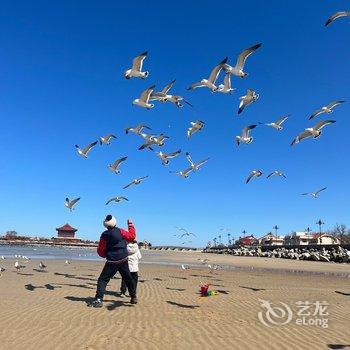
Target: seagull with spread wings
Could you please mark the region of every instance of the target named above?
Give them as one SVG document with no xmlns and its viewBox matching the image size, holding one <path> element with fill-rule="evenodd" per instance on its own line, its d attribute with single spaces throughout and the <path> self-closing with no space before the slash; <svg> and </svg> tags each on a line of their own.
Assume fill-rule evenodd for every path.
<svg viewBox="0 0 350 350">
<path fill-rule="evenodd" d="M 205 123 L 203 121 L 197 120 L 194 122 L 190 122 L 191 126 L 188 128 L 187 133 L 187 137 L 190 138 L 192 137 L 192 135 L 199 131 L 204 127 Z"/>
<path fill-rule="evenodd" d="M 70 199 L 67 197 L 64 204 L 66 208 L 70 209 L 70 211 L 74 210 L 76 208 L 74 208 L 77 203 L 80 199 L 80 197 L 72 200 L 68 200 Z"/>
<path fill-rule="evenodd" d="M 252 178 L 263 176 L 261 175 L 263 174 L 262 171 L 258 170 L 253 170 L 249 175 L 246 180 L 246 184 L 249 183 Z"/>
<path fill-rule="evenodd" d="M 263 44 L 259 43 L 255 45 L 242 51 L 239 55 L 236 62 L 236 65 L 233 67 L 226 63 L 224 65 L 223 69 L 228 73 L 242 78 L 246 77 L 249 73 L 244 72 L 244 66 L 246 61 L 249 56 L 262 46 L 262 45 Z"/>
<path fill-rule="evenodd" d="M 325 24 L 325 26 L 327 26 L 339 18 L 344 17 L 350 17 L 350 11 L 340 11 L 335 13 L 329 17 Z"/>
<path fill-rule="evenodd" d="M 283 172 L 276 170 L 272 172 L 266 177 L 269 178 L 273 176 L 277 176 L 286 178 L 285 174 Z"/>
<path fill-rule="evenodd" d="M 142 124 L 138 124 L 137 126 L 133 128 L 134 127 L 129 127 L 125 129 L 125 133 L 128 134 L 130 132 L 134 133 L 138 135 L 140 135 L 143 129 L 146 129 L 151 130 L 151 128 L 146 125 Z"/>
<path fill-rule="evenodd" d="M 215 84 L 218 77 L 225 64 L 227 61 L 227 56 L 225 59 L 221 61 L 218 65 L 216 65 L 212 71 L 208 79 L 203 79 L 200 81 L 191 85 L 187 90 L 192 90 L 196 88 L 202 87 L 206 87 L 210 89 L 213 93 L 214 92 L 218 90 L 218 88 Z"/>
<path fill-rule="evenodd" d="M 279 131 L 281 131 L 283 128 L 282 124 L 290 117 L 288 116 L 284 116 L 282 117 L 276 121 L 275 122 L 267 123 L 265 125 L 273 128 Z"/>
<path fill-rule="evenodd" d="M 151 150 L 153 149 L 149 146 L 155 145 L 159 145 L 157 146 L 162 147 L 164 144 L 166 139 L 169 139 L 169 137 L 163 134 L 158 135 L 160 136 L 148 135 L 145 138 L 146 142 L 138 148 L 140 149 L 138 150 L 142 150 L 146 148 L 150 148 Z"/>
<path fill-rule="evenodd" d="M 318 138 L 322 133 L 322 128 L 323 128 L 328 125 L 332 124 L 336 122 L 335 120 L 323 120 L 325 121 L 321 121 L 314 126 L 315 127 L 306 128 L 305 130 L 295 137 L 291 144 L 291 146 L 297 144 L 302 140 L 311 137 L 312 135 L 314 139 Z"/>
<path fill-rule="evenodd" d="M 89 153 L 92 149 L 94 147 L 97 145 L 98 141 L 94 141 L 96 142 L 91 143 L 85 147 L 81 149 L 78 145 L 75 145 L 75 146 L 77 149 L 78 154 L 86 158 L 88 158 L 88 155 Z"/>
<path fill-rule="evenodd" d="M 147 51 L 145 51 L 133 59 L 133 61 L 132 68 L 125 71 L 124 75 L 126 79 L 129 79 L 133 77 L 138 77 L 144 79 L 148 77 L 149 73 L 148 71 L 142 71 L 143 62 L 144 60 L 147 56 Z"/>
<path fill-rule="evenodd" d="M 239 135 L 235 137 L 238 147 L 240 144 L 241 143 L 249 144 L 253 141 L 253 137 L 251 136 L 250 135 L 250 131 L 256 127 L 258 125 L 251 125 L 244 128 L 243 127 L 242 133 L 239 137 Z"/>
<path fill-rule="evenodd" d="M 111 134 L 107 134 L 107 135 L 100 137 L 100 144 L 110 145 L 111 140 L 112 138 L 116 139 L 117 137 L 115 135 Z"/>
<path fill-rule="evenodd" d="M 152 85 L 152 86 L 144 90 L 139 98 L 135 99 L 134 98 L 133 104 L 147 109 L 152 109 L 154 106 L 154 104 L 149 103 L 149 101 L 150 97 L 154 90 L 155 86 L 156 85 Z"/>
<path fill-rule="evenodd" d="M 313 112 L 309 119 L 310 120 L 323 113 L 328 113 L 326 114 L 332 113 L 334 108 L 339 105 L 347 101 L 341 100 L 336 100 L 338 101 L 334 101 L 330 102 L 327 106 L 324 106 L 317 110 Z"/>
<path fill-rule="evenodd" d="M 231 81 L 231 74 L 227 73 L 226 74 L 224 80 L 224 84 L 220 84 L 218 87 L 217 93 L 218 92 L 220 92 L 224 94 L 228 94 L 226 93 L 232 94 L 232 90 L 233 91 L 236 89 L 232 88 Z"/>
<path fill-rule="evenodd" d="M 239 97 L 240 101 L 239 105 L 238 114 L 242 113 L 245 108 L 246 107 L 254 102 L 258 100 L 259 96 L 254 90 L 250 89 L 248 89 L 246 95 Z"/>
<path fill-rule="evenodd" d="M 184 178 L 188 178 L 190 173 L 194 170 L 192 169 L 194 168 L 190 167 L 182 171 L 177 172 L 173 171 L 170 171 L 170 173 L 173 173 L 180 176 Z"/>
<path fill-rule="evenodd" d="M 107 205 L 111 203 L 111 202 L 115 202 L 118 203 L 122 201 L 128 201 L 128 199 L 126 197 L 122 196 L 118 196 L 111 198 L 107 201 L 105 205 Z"/>
<path fill-rule="evenodd" d="M 125 161 L 126 161 L 127 157 L 123 157 L 119 159 L 118 159 L 113 163 L 108 165 L 108 168 L 114 173 L 119 174 L 122 172 L 119 169 L 120 165 Z"/>
<path fill-rule="evenodd" d="M 143 176 L 145 177 L 142 177 L 135 179 L 131 182 L 122 188 L 124 189 L 128 188 L 134 185 L 138 185 L 143 181 L 149 177 L 147 176 Z"/>
<path fill-rule="evenodd" d="M 163 165 L 168 165 L 170 161 L 168 160 L 171 159 L 172 159 L 176 157 L 181 153 L 181 149 L 178 150 L 174 152 L 166 153 L 161 152 L 163 151 L 156 152 L 156 154 L 161 160 Z"/>
<path fill-rule="evenodd" d="M 317 198 L 320 192 L 321 192 L 327 189 L 327 187 L 323 187 L 325 188 L 322 188 L 316 191 L 317 192 L 310 192 L 300 194 L 302 195 L 309 195 L 313 197 L 313 198 Z"/>
<path fill-rule="evenodd" d="M 186 152 L 186 158 L 190 164 L 190 165 L 194 171 L 195 171 L 199 170 L 201 166 L 205 164 L 209 159 L 209 157 L 201 161 L 197 162 L 198 163 L 193 162 L 192 158 L 189 152 Z"/>
</svg>

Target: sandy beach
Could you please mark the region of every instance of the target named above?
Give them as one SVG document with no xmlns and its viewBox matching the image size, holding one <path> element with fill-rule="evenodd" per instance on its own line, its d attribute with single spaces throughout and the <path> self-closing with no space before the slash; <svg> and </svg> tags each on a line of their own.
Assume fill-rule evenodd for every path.
<svg viewBox="0 0 350 350">
<path fill-rule="evenodd" d="M 96 281 L 104 262 L 73 261 L 68 266 L 61 260 L 47 261 L 47 272 L 36 271 L 38 260 L 31 260 L 21 272 L 17 274 L 13 266 L 14 259 L 7 259 L 1 262 L 6 269 L 0 278 L 1 311 L 0 330 L 0 349 L 90 349 L 291 349 L 341 349 L 340 345 L 350 345 L 349 315 L 350 311 L 350 287 L 348 278 L 332 275 L 335 271 L 348 272 L 349 266 L 331 264 L 293 261 L 256 259 L 208 255 L 212 263 L 240 265 L 245 269 L 209 271 L 206 267 L 197 266 L 185 271 L 176 266 L 141 264 L 138 292 L 139 305 L 131 305 L 128 298 L 121 298 L 114 294 L 120 286 L 119 276 L 108 284 L 103 309 L 90 309 L 85 302 L 94 296 Z M 295 306 L 297 301 L 328 302 L 328 328 L 323 328 L 319 325 L 296 325 L 297 311 Z M 263 311 L 259 299 L 272 302 L 274 306 L 289 305 L 293 312 L 293 319 L 286 324 L 265 325 L 258 319 L 258 313 Z M 205 254 L 172 252 L 166 253 L 170 262 L 197 262 L 198 257 L 205 258 Z M 220 292 L 216 296 L 199 298 L 198 289 L 201 282 L 212 283 L 212 288 Z M 289 269 L 307 272 L 303 274 L 285 272 Z"/>
</svg>

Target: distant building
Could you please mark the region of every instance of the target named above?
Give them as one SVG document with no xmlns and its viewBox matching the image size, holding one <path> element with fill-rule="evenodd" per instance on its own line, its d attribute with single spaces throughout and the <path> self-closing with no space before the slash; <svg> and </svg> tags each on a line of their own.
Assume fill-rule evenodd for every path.
<svg viewBox="0 0 350 350">
<path fill-rule="evenodd" d="M 248 235 L 250 236 L 241 237 L 236 241 L 236 245 L 243 246 L 249 246 L 258 245 L 259 242 L 258 241 L 253 235 Z"/>
<path fill-rule="evenodd" d="M 280 246 L 284 244 L 285 237 L 283 236 L 277 236 L 273 235 L 271 232 L 267 234 L 259 239 L 259 244 L 262 246 Z"/>
<path fill-rule="evenodd" d="M 313 239 L 313 234 L 307 233 L 309 232 L 300 231 L 299 232 L 295 232 L 290 235 L 286 236 L 284 242 L 285 245 L 308 245 Z"/>
<path fill-rule="evenodd" d="M 329 234 L 323 233 L 313 234 L 313 238 L 310 242 L 310 244 L 327 245 L 336 245 L 340 244 L 340 243 L 339 239 Z"/>
<path fill-rule="evenodd" d="M 59 241 L 63 241 L 76 242 L 80 240 L 75 237 L 75 233 L 77 232 L 77 229 L 74 228 L 67 223 L 61 227 L 57 228 L 56 229 L 57 233 L 57 237 L 53 238 L 56 240 Z"/>
</svg>

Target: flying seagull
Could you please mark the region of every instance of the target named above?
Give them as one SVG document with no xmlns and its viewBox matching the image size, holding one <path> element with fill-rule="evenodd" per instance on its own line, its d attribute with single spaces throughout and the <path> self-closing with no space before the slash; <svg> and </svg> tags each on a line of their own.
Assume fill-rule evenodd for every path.
<svg viewBox="0 0 350 350">
<path fill-rule="evenodd" d="M 154 107 L 154 104 L 149 103 L 149 100 L 150 96 L 154 90 L 155 86 L 156 85 L 152 85 L 152 86 L 143 91 L 140 97 L 136 99 L 134 99 L 133 104 L 144 108 L 151 109 Z"/>
<path fill-rule="evenodd" d="M 169 159 L 171 159 L 177 157 L 181 152 L 180 148 L 179 150 L 175 151 L 176 152 L 166 153 L 161 152 L 163 151 L 156 152 L 156 154 L 161 160 L 163 165 L 168 165 L 169 163 Z"/>
<path fill-rule="evenodd" d="M 128 134 L 130 132 L 140 135 L 142 131 L 144 128 L 150 130 L 152 130 L 146 125 L 142 124 L 138 124 L 135 128 L 129 127 L 125 129 L 125 133 Z"/>
<path fill-rule="evenodd" d="M 267 123 L 264 125 L 269 126 L 279 131 L 281 131 L 283 128 L 282 124 L 290 117 L 288 116 L 284 116 L 282 117 L 276 121 L 275 122 Z"/>
<path fill-rule="evenodd" d="M 238 145 L 239 146 L 241 142 L 246 143 L 244 144 L 249 144 L 253 141 L 253 137 L 251 136 L 250 135 L 250 130 L 254 129 L 257 125 L 252 125 L 245 127 L 242 131 L 242 132 L 241 136 L 236 136 L 236 138 L 235 138 Z"/>
<path fill-rule="evenodd" d="M 233 67 L 226 63 L 223 68 L 228 73 L 242 78 L 246 77 L 249 73 L 244 72 L 244 66 L 247 58 L 254 52 L 263 45 L 259 43 L 255 45 L 242 51 L 239 55 L 236 62 L 236 65 Z"/>
<path fill-rule="evenodd" d="M 175 174 L 180 176 L 184 178 L 188 178 L 189 174 L 193 171 L 193 168 L 191 167 L 188 168 L 182 171 L 177 172 L 173 171 L 170 171 L 170 173 L 175 173 Z"/>
<path fill-rule="evenodd" d="M 327 106 L 324 106 L 317 110 L 313 112 L 309 119 L 310 120 L 319 115 L 323 113 L 328 113 L 328 114 L 333 112 L 333 108 L 334 108 L 339 105 L 347 101 L 341 100 L 337 100 L 339 101 L 334 101 L 330 102 Z"/>
<path fill-rule="evenodd" d="M 173 95 L 169 94 L 170 89 L 172 88 L 176 80 L 175 79 L 172 81 L 164 87 L 161 91 L 151 95 L 150 97 L 150 101 L 156 100 L 162 102 L 167 102 L 167 101 L 175 104 L 175 105 L 180 108 L 184 105 L 180 102 L 182 101 L 189 105 L 189 106 L 194 107 L 182 97 L 177 95 Z"/>
<path fill-rule="evenodd" d="M 97 145 L 98 141 L 94 141 L 96 142 L 91 143 L 85 147 L 81 149 L 78 145 L 75 145 L 75 146 L 77 149 L 78 154 L 86 158 L 88 158 L 88 154 L 91 150 L 93 147 Z"/>
<path fill-rule="evenodd" d="M 337 12 L 328 18 L 328 19 L 325 24 L 325 26 L 327 26 L 337 19 L 343 17 L 349 17 L 350 15 L 350 11 L 341 11 Z"/>
<path fill-rule="evenodd" d="M 277 170 L 276 170 L 272 172 L 266 177 L 269 178 L 273 176 L 278 176 L 286 178 L 285 174 Z"/>
<path fill-rule="evenodd" d="M 124 158 L 121 158 L 117 160 L 113 163 L 108 165 L 108 168 L 113 172 L 117 174 L 119 174 L 122 172 L 119 169 L 120 165 L 128 158 L 126 157 L 122 157 Z"/>
<path fill-rule="evenodd" d="M 133 77 L 139 77 L 143 79 L 147 78 L 149 74 L 149 72 L 147 71 L 142 72 L 142 68 L 144 59 L 147 57 L 147 51 L 145 51 L 138 56 L 133 59 L 133 61 L 132 68 L 125 71 L 124 75 L 126 79 L 129 79 Z"/>
<path fill-rule="evenodd" d="M 239 98 L 240 100 L 238 112 L 238 114 L 242 113 L 245 108 L 246 107 L 252 103 L 258 100 L 259 96 L 254 90 L 250 89 L 248 89 L 246 95 Z"/>
<path fill-rule="evenodd" d="M 118 196 L 111 198 L 107 201 L 105 205 L 107 205 L 111 203 L 111 202 L 115 202 L 118 203 L 122 201 L 128 201 L 128 199 L 126 197 L 122 196 Z"/>
<path fill-rule="evenodd" d="M 249 175 L 246 180 L 246 184 L 249 183 L 252 178 L 256 177 L 260 177 L 263 173 L 259 170 L 253 170 Z"/>
<path fill-rule="evenodd" d="M 103 144 L 110 145 L 111 140 L 112 138 L 116 139 L 117 137 L 115 135 L 111 134 L 107 134 L 107 135 L 100 137 L 100 142 L 101 146 Z"/>
<path fill-rule="evenodd" d="M 224 80 L 224 84 L 220 84 L 218 87 L 217 93 L 218 92 L 222 92 L 220 93 L 228 94 L 226 93 L 232 94 L 232 91 L 236 90 L 231 86 L 231 75 L 228 73 L 226 73 Z"/>
<path fill-rule="evenodd" d="M 80 197 L 72 200 L 68 200 L 70 199 L 67 197 L 64 204 L 66 208 L 70 209 L 70 211 L 74 210 L 74 207 L 80 199 Z"/>
<path fill-rule="evenodd" d="M 122 188 L 124 189 L 128 188 L 133 185 L 138 185 L 144 180 L 149 177 L 147 176 L 143 176 L 145 177 L 142 177 L 135 179 L 131 182 Z"/>
<path fill-rule="evenodd" d="M 318 138 L 322 133 L 321 129 L 327 125 L 332 124 L 336 122 L 335 120 L 325 120 L 319 122 L 313 127 L 307 128 L 302 132 L 298 135 L 296 137 L 292 142 L 291 145 L 292 146 L 298 143 L 302 140 L 309 137 L 313 136 L 314 139 Z"/>
<path fill-rule="evenodd" d="M 185 236 L 191 236 L 191 235 L 195 237 L 197 236 L 193 233 L 186 230 L 186 232 L 182 234 L 181 234 L 180 238 L 181 238 Z"/>
<path fill-rule="evenodd" d="M 319 193 L 327 189 L 327 187 L 323 187 L 325 188 L 322 188 L 315 192 L 305 193 L 300 194 L 303 195 L 309 195 L 313 197 L 313 198 L 317 198 Z"/>
<path fill-rule="evenodd" d="M 203 160 L 196 163 L 194 162 L 193 161 L 189 152 L 186 152 L 186 158 L 190 164 L 190 165 L 194 171 L 196 171 L 209 160 L 209 157 Z"/>
<path fill-rule="evenodd" d="M 160 136 L 147 135 L 147 137 L 145 137 L 146 141 L 144 144 L 139 147 L 139 150 L 142 150 L 146 148 L 150 148 L 150 146 L 155 145 L 159 145 L 157 146 L 162 147 L 164 144 L 165 140 L 169 138 L 169 137 L 163 134 L 158 135 Z"/>
<path fill-rule="evenodd" d="M 190 138 L 191 138 L 193 134 L 199 131 L 203 128 L 205 123 L 203 121 L 197 120 L 194 122 L 190 122 L 191 126 L 188 128 L 187 133 L 187 137 Z"/>
<path fill-rule="evenodd" d="M 224 65 L 227 61 L 227 56 L 225 59 L 221 61 L 218 65 L 215 66 L 210 75 L 208 79 L 203 79 L 200 81 L 191 85 L 187 90 L 192 90 L 196 88 L 202 87 L 206 87 L 210 89 L 213 93 L 214 92 L 218 90 L 218 88 L 215 84 L 216 81 Z"/>
</svg>

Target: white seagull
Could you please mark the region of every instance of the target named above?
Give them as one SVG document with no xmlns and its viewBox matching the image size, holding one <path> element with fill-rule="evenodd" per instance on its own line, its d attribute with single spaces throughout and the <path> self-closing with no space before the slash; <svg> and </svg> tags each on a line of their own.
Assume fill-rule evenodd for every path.
<svg viewBox="0 0 350 350">
<path fill-rule="evenodd" d="M 5 260 L 5 258 L 2 254 L 1 259 L 4 260 Z"/>
<path fill-rule="evenodd" d="M 182 270 L 188 270 L 189 268 L 189 266 L 187 265 L 182 264 L 181 266 Z"/>
<path fill-rule="evenodd" d="M 118 196 L 111 198 L 107 201 L 105 205 L 107 205 L 111 203 L 111 202 L 115 202 L 118 203 L 122 201 L 128 201 L 128 199 L 126 197 L 122 196 Z"/>
<path fill-rule="evenodd" d="M 103 144 L 110 145 L 111 140 L 112 138 L 116 139 L 117 137 L 115 135 L 111 134 L 107 134 L 107 135 L 100 137 L 100 142 L 101 146 Z"/>
<path fill-rule="evenodd" d="M 128 134 L 130 132 L 134 133 L 138 135 L 140 135 L 143 129 L 145 129 L 152 130 L 146 125 L 142 124 L 138 124 L 137 126 L 133 128 L 134 127 L 129 127 L 125 129 L 125 133 Z"/>
<path fill-rule="evenodd" d="M 169 139 L 169 137 L 163 134 L 158 135 L 160 136 L 148 135 L 145 138 L 146 142 L 138 148 L 140 149 L 138 150 L 142 150 L 146 148 L 150 148 L 153 149 L 149 146 L 155 145 L 159 145 L 157 146 L 162 147 L 164 144 L 166 139 Z"/>
<path fill-rule="evenodd" d="M 255 45 L 242 51 L 239 55 L 236 62 L 236 65 L 233 67 L 228 64 L 224 64 L 224 70 L 228 73 L 242 78 L 246 77 L 249 73 L 244 72 L 244 66 L 247 58 L 254 52 L 263 45 L 259 43 Z"/>
<path fill-rule="evenodd" d="M 133 104 L 144 108 L 151 109 L 154 107 L 154 104 L 149 103 L 149 100 L 152 93 L 154 91 L 155 85 L 152 85 L 152 86 L 143 91 L 140 97 L 136 99 L 134 99 Z"/>
<path fill-rule="evenodd" d="M 337 100 L 339 101 L 334 101 L 330 102 L 327 106 L 324 106 L 317 110 L 313 112 L 309 119 L 310 120 L 319 115 L 323 113 L 328 113 L 328 114 L 333 112 L 333 108 L 334 108 L 339 105 L 347 101 L 341 100 Z"/>
<path fill-rule="evenodd" d="M 300 194 L 302 195 L 309 195 L 313 197 L 313 198 L 317 198 L 319 193 L 327 189 L 327 187 L 323 187 L 325 188 L 322 188 L 316 191 L 317 192 L 305 193 Z"/>
<path fill-rule="evenodd" d="M 190 167 L 182 171 L 177 172 L 173 171 L 170 171 L 170 173 L 173 173 L 180 176 L 184 178 L 188 178 L 190 173 L 194 170 L 192 169 L 194 168 Z"/>
<path fill-rule="evenodd" d="M 15 269 L 16 267 L 17 272 L 21 269 L 26 267 L 24 265 L 20 265 L 18 261 L 16 261 L 14 265 Z"/>
<path fill-rule="evenodd" d="M 161 160 L 163 165 L 168 165 L 169 163 L 169 159 L 171 159 L 177 157 L 181 152 L 180 148 L 179 150 L 175 151 L 176 152 L 166 153 L 161 152 L 163 151 L 156 152 L 156 154 Z"/>
<path fill-rule="evenodd" d="M 259 96 L 254 90 L 250 89 L 248 89 L 246 95 L 239 97 L 240 101 L 239 105 L 238 114 L 242 113 L 245 108 L 245 107 L 258 100 Z"/>
<path fill-rule="evenodd" d="M 218 87 L 217 92 L 222 92 L 220 93 L 228 94 L 226 93 L 232 94 L 232 91 L 236 90 L 231 86 L 231 74 L 227 73 L 226 74 L 224 80 L 224 84 L 220 84 Z"/>
<path fill-rule="evenodd" d="M 215 84 L 216 81 L 224 65 L 227 61 L 227 56 L 225 59 L 221 61 L 218 65 L 215 66 L 210 75 L 208 79 L 203 79 L 199 82 L 193 84 L 186 90 L 192 90 L 196 88 L 202 87 L 206 87 L 210 89 L 213 93 L 214 92 L 218 90 L 218 88 Z"/>
<path fill-rule="evenodd" d="M 114 173 L 119 174 L 122 172 L 119 169 L 120 165 L 128 158 L 126 157 L 122 157 L 124 158 L 121 158 L 117 160 L 113 163 L 108 165 L 108 168 Z"/>
<path fill-rule="evenodd" d="M 147 176 L 146 176 L 139 178 L 135 179 L 131 182 L 122 188 L 124 189 L 128 188 L 133 185 L 138 185 L 144 180 L 149 177 Z"/>
<path fill-rule="evenodd" d="M 284 116 L 282 117 L 276 121 L 275 122 L 267 123 L 264 125 L 269 126 L 279 131 L 281 131 L 283 128 L 282 124 L 290 117 L 288 116 Z"/>
<path fill-rule="evenodd" d="M 285 174 L 277 170 L 276 170 L 272 172 L 266 177 L 269 178 L 273 176 L 277 176 L 286 178 Z"/>
<path fill-rule="evenodd" d="M 343 17 L 350 17 L 350 11 L 340 11 L 338 12 L 337 12 L 328 18 L 327 22 L 326 20 L 325 26 L 327 26 L 337 19 Z"/>
<path fill-rule="evenodd" d="M 246 184 L 249 183 L 252 178 L 256 177 L 260 177 L 263 173 L 259 170 L 253 170 L 249 175 L 246 180 Z"/>
<path fill-rule="evenodd" d="M 197 162 L 198 163 L 193 162 L 192 158 L 189 152 L 186 152 L 186 158 L 190 164 L 190 165 L 194 171 L 196 171 L 209 160 L 209 157 L 201 161 Z"/>
<path fill-rule="evenodd" d="M 77 203 L 80 199 L 80 197 L 72 200 L 68 200 L 70 199 L 67 197 L 64 204 L 66 208 L 70 209 L 70 211 L 74 210 L 76 208 L 74 208 Z"/>
<path fill-rule="evenodd" d="M 39 269 L 42 271 L 48 266 L 44 265 L 42 261 L 41 260 L 39 264 Z"/>
<path fill-rule="evenodd" d="M 187 133 L 187 137 L 190 138 L 191 138 L 193 134 L 199 131 L 203 128 L 205 123 L 203 121 L 197 120 L 194 122 L 190 122 L 191 126 L 188 128 Z"/>
<path fill-rule="evenodd" d="M 292 146 L 298 143 L 302 140 L 309 137 L 313 136 L 314 139 L 318 138 L 322 133 L 321 129 L 327 125 L 332 124 L 336 122 L 335 120 L 323 120 L 325 121 L 321 121 L 314 126 L 315 127 L 306 128 L 305 131 L 302 132 L 298 135 L 295 138 L 292 142 L 291 145 Z"/>
<path fill-rule="evenodd" d="M 70 262 L 69 260 L 65 260 L 65 264 L 67 265 L 71 263 Z"/>
<path fill-rule="evenodd" d="M 239 147 L 240 143 L 250 144 L 253 140 L 253 138 L 254 137 L 250 136 L 250 131 L 256 127 L 258 125 L 251 125 L 244 128 L 243 128 L 241 136 L 236 136 L 235 138 L 238 145 Z"/>
<path fill-rule="evenodd" d="M 91 149 L 97 145 L 98 141 L 96 141 L 92 143 L 81 149 L 78 145 L 75 145 L 75 146 L 77 149 L 78 154 L 86 158 L 88 158 L 88 154 L 91 150 Z"/>
<path fill-rule="evenodd" d="M 142 70 L 143 62 L 147 55 L 147 51 L 145 51 L 133 59 L 133 61 L 132 68 L 125 71 L 124 75 L 126 79 L 129 79 L 133 77 L 139 77 L 143 79 L 147 78 L 149 74 L 149 72 L 147 71 L 142 72 Z"/>
</svg>

